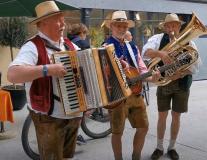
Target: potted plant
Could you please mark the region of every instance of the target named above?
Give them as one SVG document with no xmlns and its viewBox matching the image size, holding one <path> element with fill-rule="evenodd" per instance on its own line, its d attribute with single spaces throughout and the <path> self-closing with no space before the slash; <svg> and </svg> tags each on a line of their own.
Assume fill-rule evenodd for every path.
<svg viewBox="0 0 207 160">
<path fill-rule="evenodd" d="M 90 34 L 89 33 L 91 40 L 91 45 L 94 47 L 101 47 L 103 42 L 104 42 L 104 35 L 103 30 L 95 27 L 91 27 L 89 30 Z"/>
<path fill-rule="evenodd" d="M 21 46 L 25 41 L 27 37 L 27 28 L 26 24 L 27 19 L 22 17 L 21 18 L 17 17 L 11 17 L 7 18 L 1 18 L 0 21 L 0 45 L 3 46 L 7 46 L 10 48 L 11 60 L 12 62 L 14 58 L 13 51 L 13 47 L 18 48 L 22 47 Z M 22 109 L 26 102 L 26 94 L 24 85 L 17 85 L 13 84 L 13 85 L 2 86 L 2 89 L 9 91 L 11 96 L 12 101 L 14 110 L 18 110 Z"/>
</svg>

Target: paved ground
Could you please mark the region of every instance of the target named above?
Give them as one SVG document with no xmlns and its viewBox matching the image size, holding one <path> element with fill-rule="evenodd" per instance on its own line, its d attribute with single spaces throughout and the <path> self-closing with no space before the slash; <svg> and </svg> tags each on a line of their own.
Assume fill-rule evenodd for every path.
<svg viewBox="0 0 207 160">
<path fill-rule="evenodd" d="M 190 98 L 189 103 L 189 113 L 182 115 L 182 121 L 181 128 L 179 136 L 177 143 L 177 149 L 180 154 L 180 160 L 207 160 L 207 135 L 206 137 L 207 129 L 207 124 L 206 126 L 207 118 L 206 114 L 207 112 L 207 90 L 206 92 L 207 85 L 207 81 L 195 81 L 192 86 Z M 15 120 L 15 124 L 5 123 L 6 127 L 7 133 L 11 133 L 16 135 L 15 138 L 4 140 L 0 140 L 0 160 L 29 160 L 29 159 L 22 149 L 21 141 L 20 139 L 23 122 L 27 114 L 26 108 L 22 109 L 24 110 L 14 112 Z M 77 146 L 76 158 L 80 160 L 113 160 L 113 156 L 111 147 L 110 142 L 110 135 L 106 138 L 96 140 L 92 140 L 83 134 L 87 141 L 87 145 L 81 146 Z M 146 138 L 146 142 L 143 151 L 142 160 L 149 160 L 150 155 L 154 149 L 156 142 L 156 131 L 157 113 L 156 106 L 155 87 L 150 87 L 150 105 L 148 109 L 150 124 L 150 128 Z M 124 160 L 130 160 L 131 154 L 132 138 L 134 131 L 127 122 L 123 138 L 123 148 Z M 167 128 L 167 133 L 165 139 L 165 146 L 167 147 L 169 140 L 169 122 Z M 165 160 L 169 159 L 165 156 L 160 160 Z M 170 123 L 170 115 L 168 120 Z"/>
</svg>

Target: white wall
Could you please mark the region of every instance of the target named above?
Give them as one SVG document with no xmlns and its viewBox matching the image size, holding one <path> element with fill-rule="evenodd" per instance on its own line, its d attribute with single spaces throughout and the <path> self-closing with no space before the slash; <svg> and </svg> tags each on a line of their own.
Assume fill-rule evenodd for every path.
<svg viewBox="0 0 207 160">
<path fill-rule="evenodd" d="M 10 84 L 9 83 L 7 80 L 7 75 L 6 77 L 8 68 L 10 61 L 11 63 L 10 49 L 7 47 L 0 47 L 0 70 L 2 73 L 2 82 L 1 80 L 2 86 L 6 84 Z M 14 58 L 15 57 L 18 51 L 18 49 L 13 49 L 14 54 Z"/>
</svg>

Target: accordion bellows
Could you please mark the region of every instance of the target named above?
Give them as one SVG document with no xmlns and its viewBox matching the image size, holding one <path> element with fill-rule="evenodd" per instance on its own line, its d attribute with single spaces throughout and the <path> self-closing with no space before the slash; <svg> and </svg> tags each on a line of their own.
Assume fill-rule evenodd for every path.
<svg viewBox="0 0 207 160">
<path fill-rule="evenodd" d="M 58 78 L 58 89 L 60 97 L 62 107 L 64 108 L 66 114 L 73 114 L 85 111 L 93 108 L 104 107 L 108 109 L 112 109 L 115 107 L 125 99 L 132 94 L 131 90 L 127 84 L 126 77 L 123 70 L 119 60 L 116 56 L 113 44 L 112 44 L 102 48 L 96 48 L 79 51 L 75 51 L 59 52 L 53 54 L 53 63 L 63 63 L 67 70 L 67 74 L 62 78 Z"/>
</svg>

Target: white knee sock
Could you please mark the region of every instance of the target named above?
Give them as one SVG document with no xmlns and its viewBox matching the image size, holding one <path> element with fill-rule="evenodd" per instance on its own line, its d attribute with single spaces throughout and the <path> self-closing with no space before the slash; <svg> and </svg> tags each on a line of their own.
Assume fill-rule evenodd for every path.
<svg viewBox="0 0 207 160">
<path fill-rule="evenodd" d="M 157 149 L 164 151 L 162 150 L 164 150 L 163 143 L 164 140 L 162 139 L 157 139 Z"/>
<path fill-rule="evenodd" d="M 174 149 L 175 148 L 175 144 L 176 140 L 170 140 L 169 147 L 168 145 L 168 150 Z"/>
</svg>

